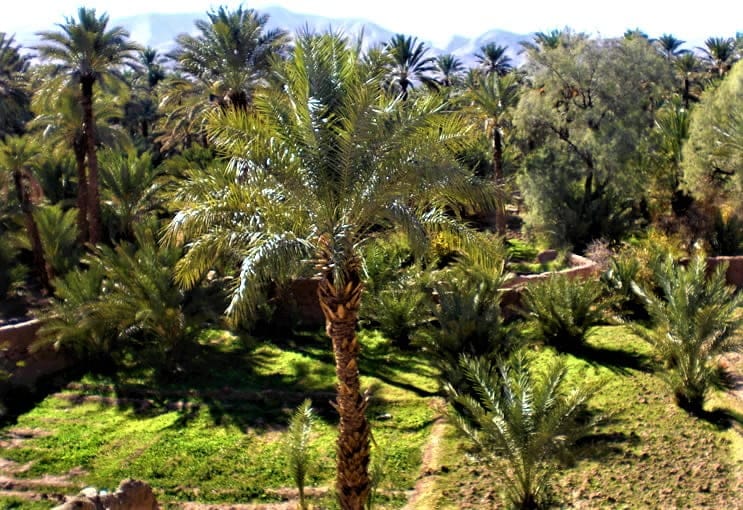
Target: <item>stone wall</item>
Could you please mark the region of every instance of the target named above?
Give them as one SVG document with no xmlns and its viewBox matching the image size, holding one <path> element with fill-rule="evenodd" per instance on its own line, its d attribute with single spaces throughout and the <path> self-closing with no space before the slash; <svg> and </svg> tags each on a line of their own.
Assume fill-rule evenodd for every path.
<svg viewBox="0 0 743 510">
<path fill-rule="evenodd" d="M 726 279 L 728 284 L 735 285 L 738 289 L 743 288 L 743 256 L 719 256 L 717 257 L 709 257 L 707 261 L 709 269 L 712 270 L 720 264 L 727 263 L 728 267 L 726 274 Z"/>
<path fill-rule="evenodd" d="M 16 386 L 33 386 L 38 379 L 44 376 L 61 370 L 69 366 L 69 360 L 50 347 L 37 350 L 31 348 L 32 344 L 36 338 L 36 334 L 40 326 L 40 322 L 36 319 L 25 322 L 0 327 L 0 368 L 10 373 L 9 384 Z"/>
</svg>

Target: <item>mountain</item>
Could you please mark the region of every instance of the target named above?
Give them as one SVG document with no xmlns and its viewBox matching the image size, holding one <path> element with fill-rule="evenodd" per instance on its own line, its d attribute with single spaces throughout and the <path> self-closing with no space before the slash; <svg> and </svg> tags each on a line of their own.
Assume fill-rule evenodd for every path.
<svg viewBox="0 0 743 510">
<path fill-rule="evenodd" d="M 182 33 L 196 33 L 195 20 L 207 18 L 205 12 L 166 14 L 151 13 L 111 19 L 111 26 L 120 25 L 129 31 L 133 40 L 143 46 L 150 46 L 162 52 L 168 52 L 174 48 L 176 36 Z M 269 28 L 283 28 L 293 33 L 308 26 L 319 31 L 328 29 L 339 30 L 351 36 L 357 36 L 363 32 L 365 46 L 388 41 L 395 33 L 364 19 L 352 18 L 330 18 L 293 12 L 281 7 L 267 7 L 258 10 L 269 15 Z M 469 38 L 454 35 L 445 48 L 436 48 L 429 41 L 425 41 L 435 54 L 454 53 L 468 65 L 475 63 L 473 55 L 481 45 L 491 42 L 509 46 L 509 55 L 516 64 L 521 62 L 519 41 L 530 38 L 529 35 L 517 34 L 501 30 L 492 30 L 475 38 Z M 32 46 L 37 43 L 33 30 L 16 33 L 16 41 L 26 46 Z M 48 30 L 54 27 L 39 27 L 38 30 Z"/>
</svg>

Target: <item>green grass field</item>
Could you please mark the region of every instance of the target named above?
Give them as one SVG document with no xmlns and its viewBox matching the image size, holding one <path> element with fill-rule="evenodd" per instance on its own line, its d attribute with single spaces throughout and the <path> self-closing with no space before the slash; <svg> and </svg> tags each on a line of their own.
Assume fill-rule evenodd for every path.
<svg viewBox="0 0 743 510">
<path fill-rule="evenodd" d="M 305 398 L 311 398 L 319 418 L 314 429 L 309 486 L 313 487 L 311 502 L 321 508 L 333 508 L 335 413 L 331 406 L 334 372 L 328 342 L 323 336 L 307 335 L 274 342 L 241 339 L 213 330 L 202 335 L 202 351 L 180 378 L 155 384 L 147 373 L 107 378 L 87 376 L 58 394 L 50 396 L 12 425 L 0 430 L 0 459 L 19 490 L 37 494 L 73 494 L 86 485 L 113 490 L 123 478 L 132 477 L 150 482 L 163 506 L 177 508 L 182 502 L 239 503 L 278 501 L 292 494 L 293 484 L 284 456 L 284 431 L 292 409 Z M 740 404 L 720 393 L 712 398 L 708 421 L 691 417 L 675 406 L 660 376 L 649 347 L 622 327 L 601 327 L 590 341 L 591 349 L 569 359 L 572 377 L 578 380 L 601 378 L 607 383 L 593 402 L 595 412 L 612 414 L 612 418 L 574 449 L 574 461 L 555 475 L 554 498 L 562 505 L 581 508 L 743 508 L 740 483 L 743 470 Z M 444 424 L 440 437 L 430 440 L 434 423 L 442 414 L 441 400 L 436 394 L 435 374 L 417 353 L 402 353 L 390 347 L 380 335 L 363 331 L 362 382 L 371 392 L 370 416 L 376 445 L 373 452 L 383 461 L 385 475 L 381 483 L 377 508 L 402 508 L 415 491 L 415 508 L 484 508 L 498 505 L 500 489 L 485 466 L 470 455 L 453 427 Z M 8 494 L 0 497 L 0 508 L 49 508 L 53 504 Z M 554 356 L 550 349 L 540 349 L 534 357 Z"/>
</svg>

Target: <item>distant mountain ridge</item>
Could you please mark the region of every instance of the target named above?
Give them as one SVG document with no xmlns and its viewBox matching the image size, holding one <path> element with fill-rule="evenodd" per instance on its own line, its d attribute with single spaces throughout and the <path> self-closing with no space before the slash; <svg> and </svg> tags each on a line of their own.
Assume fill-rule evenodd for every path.
<svg viewBox="0 0 743 510">
<path fill-rule="evenodd" d="M 169 14 L 150 13 L 112 19 L 110 25 L 120 25 L 129 31 L 133 40 L 143 46 L 150 46 L 162 52 L 168 52 L 174 48 L 176 36 L 182 33 L 197 33 L 194 22 L 199 19 L 207 19 L 206 12 Z M 380 42 L 387 42 L 395 33 L 367 20 L 356 18 L 331 18 L 293 12 L 281 7 L 258 8 L 258 11 L 269 15 L 269 28 L 282 28 L 293 33 L 306 26 L 319 30 L 330 28 L 341 31 L 352 36 L 358 35 L 363 30 L 365 44 L 369 45 Z M 429 41 L 425 41 L 434 54 L 451 53 L 459 57 L 467 65 L 474 64 L 474 53 L 483 45 L 490 42 L 508 46 L 508 54 L 517 66 L 522 60 L 519 42 L 531 38 L 531 34 L 521 34 L 495 29 L 474 38 L 454 35 L 445 48 L 437 48 Z M 26 46 L 34 46 L 38 41 L 33 32 L 19 32 L 16 36 L 16 41 Z M 53 30 L 53 27 L 40 27 L 39 30 Z M 417 35 L 412 33 L 406 35 Z"/>
</svg>

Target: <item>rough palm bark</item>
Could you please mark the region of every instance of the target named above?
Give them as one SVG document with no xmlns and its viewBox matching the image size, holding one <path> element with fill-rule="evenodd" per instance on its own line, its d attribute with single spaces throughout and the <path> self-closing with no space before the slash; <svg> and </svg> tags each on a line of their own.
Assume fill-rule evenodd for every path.
<svg viewBox="0 0 743 510">
<path fill-rule="evenodd" d="M 336 373 L 338 381 L 336 407 L 340 416 L 339 431 L 337 442 L 337 468 L 336 487 L 341 508 L 345 510 L 361 510 L 368 499 L 371 483 L 368 469 L 370 456 L 370 426 L 366 417 L 367 399 L 361 392 L 358 363 L 360 348 L 356 335 L 356 328 L 363 285 L 358 271 L 351 271 L 344 287 L 339 290 L 327 276 L 322 279 L 318 288 L 319 301 L 326 320 L 326 331 L 331 340 L 336 364 Z"/>
<path fill-rule="evenodd" d="M 13 177 L 17 196 L 24 218 L 30 241 L 34 268 L 38 275 L 40 283 L 45 291 L 52 291 L 51 281 L 54 277 L 53 271 L 50 265 L 45 260 L 42 244 L 37 224 L 33 216 L 33 208 L 29 194 L 27 190 L 24 176 L 22 172 L 18 170 L 13 172 Z"/>
<path fill-rule="evenodd" d="M 96 148 L 96 138 L 95 121 L 93 113 L 93 79 L 83 79 L 81 83 L 81 101 L 83 109 L 83 130 L 85 141 L 88 174 L 87 185 L 88 207 L 89 241 L 93 244 L 100 242 L 102 235 L 102 220 L 101 215 L 97 157 Z"/>
<path fill-rule="evenodd" d="M 495 183 L 499 192 L 503 190 L 504 181 L 503 158 L 503 142 L 502 135 L 497 126 L 493 126 L 493 175 Z M 505 199 L 497 200 L 496 223 L 496 228 L 498 235 L 505 236 L 507 225 L 506 218 Z"/>
<path fill-rule="evenodd" d="M 78 240 L 82 243 L 87 242 L 89 233 L 89 227 L 87 215 L 88 208 L 87 183 L 87 175 L 85 158 L 86 150 L 84 139 L 80 138 L 74 142 L 73 149 L 75 157 L 78 182 L 77 199 L 76 203 L 78 210 L 77 220 L 78 228 Z"/>
</svg>

